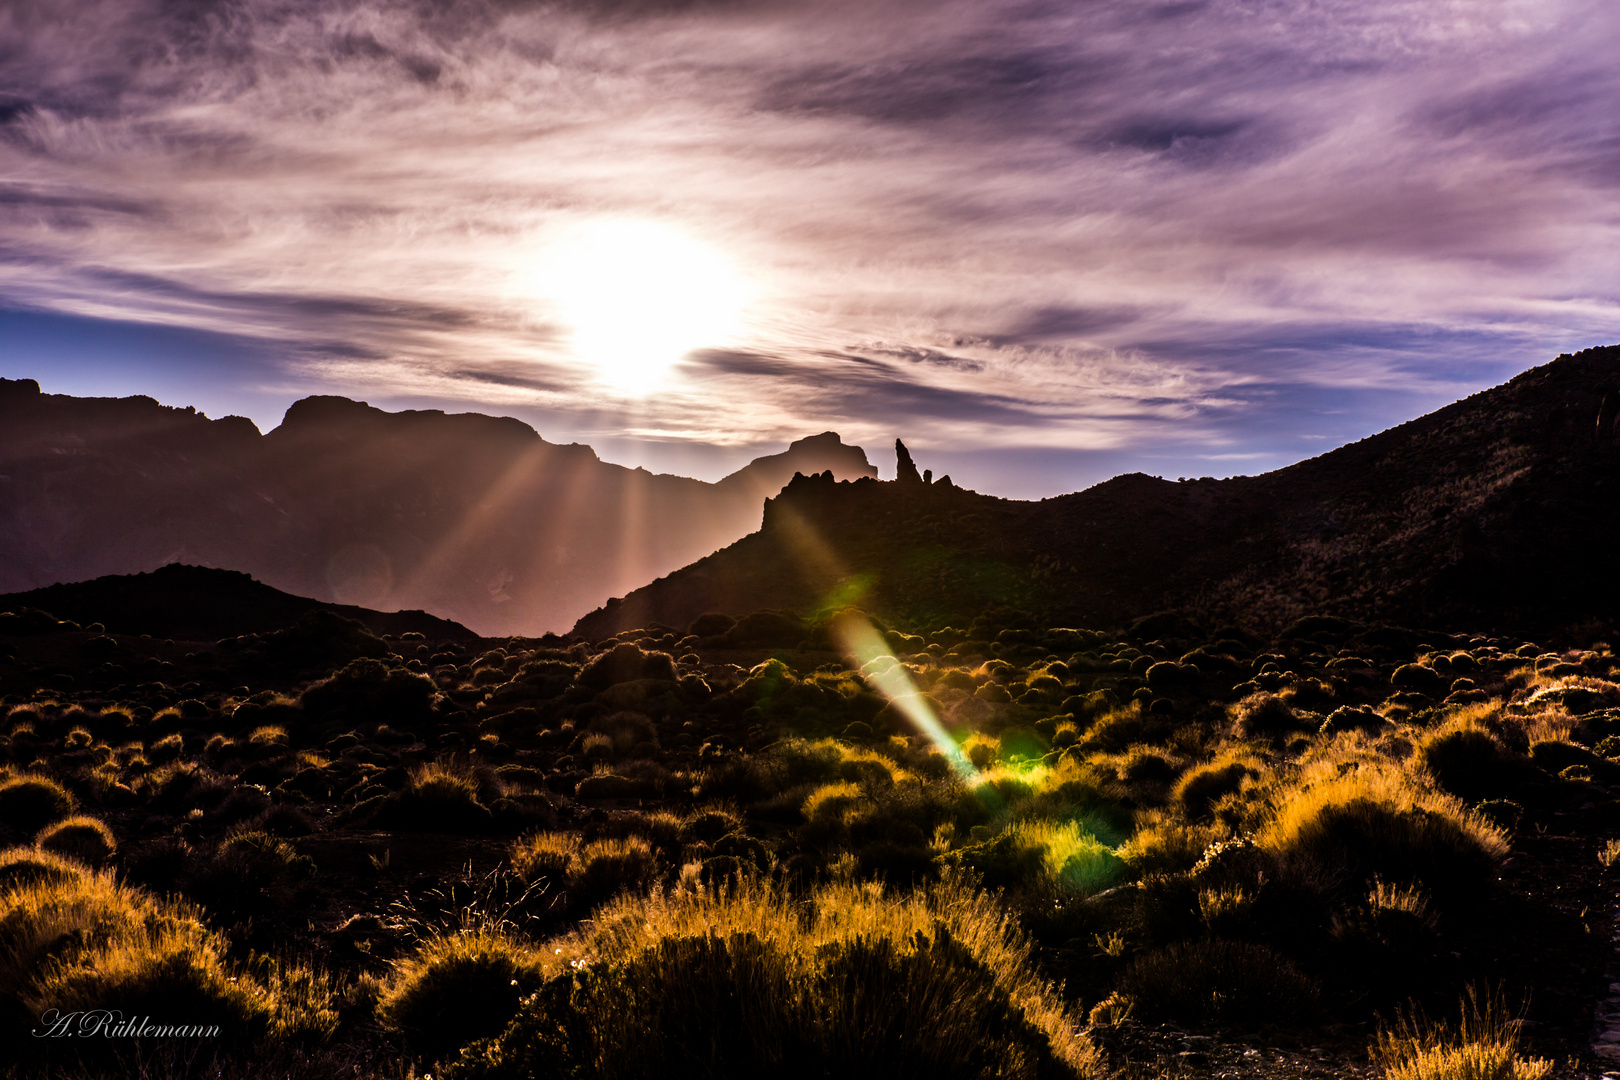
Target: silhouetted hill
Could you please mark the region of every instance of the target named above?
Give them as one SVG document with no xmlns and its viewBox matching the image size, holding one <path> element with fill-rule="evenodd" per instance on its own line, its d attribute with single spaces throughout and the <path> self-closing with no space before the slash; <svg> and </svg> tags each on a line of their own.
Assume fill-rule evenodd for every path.
<svg viewBox="0 0 1620 1080">
<path fill-rule="evenodd" d="M 517 419 L 426 411 L 390 413 L 339 397 L 312 397 L 293 404 L 281 425 L 264 436 L 243 417 L 210 420 L 192 410 L 163 407 L 150 398 L 90 399 L 41 394 L 32 380 L 0 380 L 0 588 L 17 591 L 183 562 L 240 570 L 288 592 L 332 602 L 432 610 L 491 635 L 562 629 L 605 597 L 628 590 L 716 549 L 759 527 L 761 503 L 799 471 L 855 477 L 876 473 L 861 451 L 830 433 L 808 437 L 713 484 L 604 463 L 588 446 L 551 444 Z"/>
<path fill-rule="evenodd" d="M 991 603 L 1021 608 L 1048 622 L 1113 625 L 1161 608 L 1273 629 L 1311 612 L 1430 625 L 1535 629 L 1620 615 L 1620 579 L 1613 570 L 1620 533 L 1620 346 L 1564 357 L 1419 419 L 1297 465 L 1255 477 L 1170 482 L 1138 474 L 1120 476 L 1082 492 L 1037 502 L 1014 502 L 945 486 L 799 477 L 767 506 L 762 530 L 581 619 L 575 629 L 594 638 L 655 622 L 683 628 L 700 613 L 787 610 L 804 614 L 848 599 L 895 619 L 934 623 L 971 617 Z"/>
<path fill-rule="evenodd" d="M 419 611 L 382 612 L 351 605 L 330 604 L 271 588 L 240 572 L 172 564 L 148 573 L 104 576 L 87 582 L 60 584 L 26 592 L 0 595 L 0 611 L 38 610 L 85 625 L 100 623 L 112 633 L 205 642 L 248 634 L 263 634 L 290 627 L 314 609 L 361 621 L 373 634 L 397 636 L 416 631 L 433 641 L 475 641 L 479 636 L 463 625 Z"/>
</svg>

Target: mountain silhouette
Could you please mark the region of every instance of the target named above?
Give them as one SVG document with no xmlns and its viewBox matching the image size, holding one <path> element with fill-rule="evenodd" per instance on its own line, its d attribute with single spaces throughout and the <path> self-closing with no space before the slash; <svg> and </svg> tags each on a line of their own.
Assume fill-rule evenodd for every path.
<svg viewBox="0 0 1620 1080">
<path fill-rule="evenodd" d="M 829 432 L 801 440 L 714 483 L 606 464 L 588 446 L 552 444 L 517 419 L 421 410 L 391 413 L 341 397 L 309 397 L 291 405 L 281 425 L 264 435 L 244 417 L 208 418 L 193 410 L 164 407 L 148 397 L 90 398 L 42 394 L 34 380 L 0 380 L 0 588 L 10 592 L 181 563 L 241 570 L 280 590 L 331 602 L 383 609 L 426 609 L 491 636 L 562 630 L 594 605 L 724 546 L 760 525 L 762 503 L 798 472 L 826 472 L 849 479 L 876 473 L 861 450 Z"/>
<path fill-rule="evenodd" d="M 273 589 L 240 572 L 172 564 L 148 573 L 104 576 L 90 581 L 55 585 L 27 592 L 0 595 L 0 611 L 37 610 L 84 625 L 100 623 L 111 633 L 195 641 L 209 641 L 248 634 L 263 634 L 291 627 L 314 610 L 360 621 L 374 635 L 400 635 L 414 631 L 433 641 L 475 641 L 479 636 L 465 626 L 419 611 L 382 612 L 351 605 L 330 604 Z"/>
<path fill-rule="evenodd" d="M 855 481 L 801 475 L 767 505 L 761 530 L 582 618 L 575 630 L 594 639 L 653 623 L 685 628 L 701 614 L 773 610 L 806 615 L 849 602 L 899 622 L 942 624 L 1000 604 L 1025 611 L 1048 624 L 1118 625 L 1153 611 L 1175 611 L 1208 622 L 1276 629 L 1310 613 L 1431 626 L 1541 630 L 1583 621 L 1610 622 L 1620 611 L 1620 576 L 1614 573 L 1616 537 L 1620 535 L 1620 354 L 1619 345 L 1565 356 L 1431 414 L 1307 461 L 1260 476 L 1171 482 L 1139 474 L 1123 475 L 1077 493 L 1030 503 L 1000 499 L 939 483 Z"/>
</svg>

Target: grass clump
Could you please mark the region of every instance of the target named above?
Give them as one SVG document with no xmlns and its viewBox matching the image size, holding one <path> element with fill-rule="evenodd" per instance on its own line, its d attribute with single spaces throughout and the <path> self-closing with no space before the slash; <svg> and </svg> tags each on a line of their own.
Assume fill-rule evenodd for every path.
<svg viewBox="0 0 1620 1080">
<path fill-rule="evenodd" d="M 1029 948 L 991 896 L 954 874 L 926 889 L 902 895 L 843 879 L 822 886 L 802 900 L 756 878 L 733 879 L 727 886 L 621 900 L 606 907 L 587 928 L 540 950 L 551 977 L 498 1039 L 471 1047 L 446 1074 L 454 1080 L 505 1080 L 531 1076 L 636 1077 L 656 1074 L 673 1060 L 695 1075 L 926 1075 L 952 1078 L 1101 1076 L 1101 1061 L 1050 987 L 1031 973 Z"/>
<path fill-rule="evenodd" d="M 1508 1015 L 1499 994 L 1482 994 L 1471 985 L 1462 1002 L 1460 1023 L 1455 1027 L 1427 1022 L 1421 1015 L 1400 1015 L 1393 1028 L 1380 1030 L 1371 1055 L 1386 1080 L 1541 1080 L 1551 1072 L 1554 1063 L 1546 1059 L 1521 1057 L 1518 1052 L 1521 1021 Z"/>
</svg>

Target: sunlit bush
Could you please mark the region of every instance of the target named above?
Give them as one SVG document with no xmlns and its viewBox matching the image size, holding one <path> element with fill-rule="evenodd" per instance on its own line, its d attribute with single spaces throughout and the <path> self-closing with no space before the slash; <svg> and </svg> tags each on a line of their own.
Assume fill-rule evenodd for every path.
<svg viewBox="0 0 1620 1080">
<path fill-rule="evenodd" d="M 472 1047 L 447 1074 L 455 1080 L 504 1080 L 543 1075 L 628 1078 L 657 1074 L 673 1061 L 699 1075 L 933 1075 L 943 1077 L 1101 1076 L 1101 1061 L 1050 988 L 1033 975 L 1027 947 L 993 899 L 956 877 L 907 896 L 846 882 L 825 885 L 803 901 L 746 877 L 717 888 L 620 901 L 603 909 L 586 929 L 539 950 L 552 978 L 498 1039 Z"/>
</svg>

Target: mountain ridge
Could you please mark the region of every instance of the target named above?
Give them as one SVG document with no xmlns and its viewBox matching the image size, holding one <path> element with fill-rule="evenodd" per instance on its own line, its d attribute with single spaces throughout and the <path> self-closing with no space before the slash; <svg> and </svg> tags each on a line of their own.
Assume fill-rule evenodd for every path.
<svg viewBox="0 0 1620 1080">
<path fill-rule="evenodd" d="M 991 604 L 1028 610 L 1038 619 L 1114 626 L 1158 609 L 1273 628 L 1312 612 L 1371 620 L 1534 628 L 1586 619 L 1613 619 L 1620 590 L 1603 570 L 1620 518 L 1614 496 L 1620 485 L 1620 346 L 1567 355 L 1432 413 L 1302 462 L 1259 476 L 1172 482 L 1139 474 L 1121 475 L 1082 491 L 1035 502 L 1015 502 L 935 484 L 867 481 L 840 484 L 801 475 L 767 506 L 761 531 L 581 618 L 575 631 L 596 638 L 651 622 L 680 627 L 706 611 L 740 614 L 766 608 L 810 614 L 835 597 L 850 597 L 884 617 L 921 623 L 965 619 Z"/>
<path fill-rule="evenodd" d="M 863 451 L 831 433 L 807 437 L 714 483 L 604 463 L 588 445 L 550 443 L 519 419 L 423 410 L 392 413 L 344 398 L 314 397 L 295 402 L 281 425 L 264 434 L 240 416 L 211 420 L 192 409 L 164 407 L 150 397 L 88 398 L 42 394 L 33 380 L 3 380 L 0 391 L 0 542 L 10 555 L 0 566 L 0 589 L 14 592 L 181 562 L 241 570 L 281 590 L 333 603 L 430 610 L 491 635 L 560 631 L 607 596 L 630 589 L 718 548 L 758 526 L 761 504 L 800 470 L 832 470 L 844 477 L 875 474 Z"/>
</svg>

